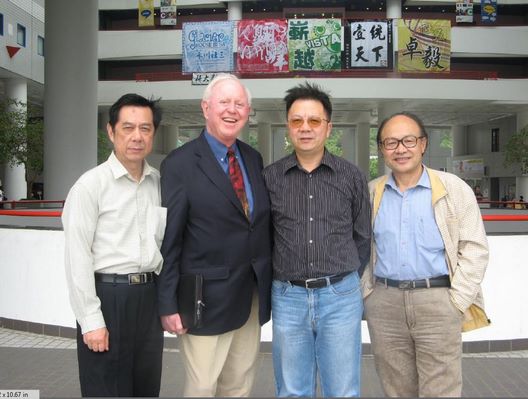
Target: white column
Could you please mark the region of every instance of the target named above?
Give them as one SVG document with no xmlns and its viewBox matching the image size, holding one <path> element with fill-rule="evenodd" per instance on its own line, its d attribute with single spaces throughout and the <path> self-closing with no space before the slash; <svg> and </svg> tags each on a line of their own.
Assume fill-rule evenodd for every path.
<svg viewBox="0 0 528 399">
<path fill-rule="evenodd" d="M 286 155 L 285 148 L 285 136 L 288 134 L 286 129 L 279 129 L 272 130 L 273 144 L 273 159 L 274 161 L 278 160 L 282 158 Z"/>
<path fill-rule="evenodd" d="M 69 189 L 81 174 L 97 164 L 97 135 L 98 121 L 97 106 L 98 60 L 97 50 L 98 38 L 98 2 L 82 0 L 54 0 L 46 2 L 45 13 L 45 27 L 46 47 L 44 113 L 45 117 L 44 140 L 44 191 L 46 199 L 64 199 Z"/>
<path fill-rule="evenodd" d="M 351 127 L 343 128 L 343 134 L 341 138 L 342 157 L 347 160 L 354 163 L 356 162 L 356 146 L 357 148 L 356 141 L 357 129 Z"/>
<path fill-rule="evenodd" d="M 517 176 L 516 179 L 516 190 L 515 199 L 520 199 L 521 194 L 523 197 L 525 202 L 528 202 L 528 176 Z"/>
<path fill-rule="evenodd" d="M 361 122 L 357 124 L 355 138 L 356 136 L 356 147 L 355 160 L 357 165 L 365 174 L 368 181 L 370 177 L 370 122 Z"/>
<path fill-rule="evenodd" d="M 179 127 L 175 125 L 167 125 L 163 126 L 160 126 L 159 130 L 161 130 L 157 133 L 163 133 L 164 139 L 163 144 L 164 142 L 164 147 L 163 151 L 166 155 L 178 147 L 179 131 Z"/>
<path fill-rule="evenodd" d="M 103 130 L 105 133 L 107 130 L 107 124 L 109 120 L 108 112 L 100 112 L 102 113 L 98 113 L 98 128 L 99 130 Z"/>
<path fill-rule="evenodd" d="M 6 165 L 4 172 L 4 189 L 6 197 L 10 200 L 18 200 L 28 198 L 25 164 L 19 164 L 17 165 Z M 8 98 L 27 105 L 27 82 L 23 79 L 9 79 L 5 81 L 5 91 Z M 15 104 L 13 107 L 17 107 Z"/>
<path fill-rule="evenodd" d="M 235 21 L 242 20 L 242 2 L 240 1 L 232 1 L 228 2 L 228 20 L 231 21 Z"/>
<path fill-rule="evenodd" d="M 386 15 L 388 19 L 394 19 L 401 18 L 402 13 L 401 6 L 402 8 L 401 0 L 387 0 L 386 5 L 386 11 L 387 9 Z"/>
<path fill-rule="evenodd" d="M 451 127 L 452 143 L 452 150 L 451 148 L 452 157 L 462 156 L 467 154 L 467 126 L 456 125 Z"/>
<path fill-rule="evenodd" d="M 244 126 L 244 127 L 239 137 L 240 140 L 248 144 L 249 144 L 250 129 L 249 122 Z"/>
<path fill-rule="evenodd" d="M 383 120 L 396 113 L 403 111 L 403 106 L 401 101 L 393 101 L 381 104 L 378 108 L 378 128 Z M 378 150 L 378 174 L 381 175 L 390 173 L 390 169 L 385 164 L 381 151 Z"/>
<path fill-rule="evenodd" d="M 159 125 L 156 131 L 154 136 L 152 152 L 155 153 L 160 154 L 164 153 L 164 135 L 165 137 L 164 130 L 164 126 Z"/>
<path fill-rule="evenodd" d="M 258 149 L 262 156 L 264 165 L 265 167 L 273 162 L 273 143 L 271 129 L 271 124 L 267 122 L 258 122 L 257 133 L 258 145 Z"/>
<path fill-rule="evenodd" d="M 525 127 L 528 126 L 528 109 L 525 110 L 517 113 L 516 117 L 517 125 L 517 131 L 519 131 Z"/>
</svg>

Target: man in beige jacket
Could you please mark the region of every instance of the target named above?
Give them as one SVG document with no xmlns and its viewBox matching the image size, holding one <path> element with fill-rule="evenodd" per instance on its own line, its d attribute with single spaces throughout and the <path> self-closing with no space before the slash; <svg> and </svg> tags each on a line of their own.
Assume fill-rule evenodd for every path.
<svg viewBox="0 0 528 399">
<path fill-rule="evenodd" d="M 472 190 L 466 183 L 455 175 L 426 168 L 422 162 L 428 139 L 423 123 L 414 115 L 403 112 L 388 117 L 380 126 L 377 140 L 386 164 L 393 172 L 369 183 L 372 208 L 373 244 L 371 261 L 362 278 L 366 314 L 376 366 L 386 395 L 410 397 L 435 396 L 461 396 L 462 386 L 461 359 L 462 347 L 461 332 L 490 324 L 483 309 L 483 298 L 480 285 L 488 262 L 488 245 L 480 211 Z"/>
</svg>

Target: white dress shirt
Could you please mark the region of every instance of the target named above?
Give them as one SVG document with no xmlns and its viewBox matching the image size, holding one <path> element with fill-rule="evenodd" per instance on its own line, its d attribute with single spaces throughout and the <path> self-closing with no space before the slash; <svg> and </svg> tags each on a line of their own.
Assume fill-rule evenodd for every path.
<svg viewBox="0 0 528 399">
<path fill-rule="evenodd" d="M 107 161 L 83 174 L 70 190 L 64 205 L 62 219 L 65 235 L 65 259 L 66 277 L 72 309 L 84 333 L 106 326 L 101 310 L 100 301 L 96 294 L 94 272 L 124 274 L 142 272 L 154 272 L 159 274 L 162 266 L 162 257 L 159 249 L 164 235 L 166 219 L 166 208 L 161 207 L 159 172 L 144 162 L 143 174 L 139 183 L 133 179 L 126 169 L 112 153 Z"/>
</svg>

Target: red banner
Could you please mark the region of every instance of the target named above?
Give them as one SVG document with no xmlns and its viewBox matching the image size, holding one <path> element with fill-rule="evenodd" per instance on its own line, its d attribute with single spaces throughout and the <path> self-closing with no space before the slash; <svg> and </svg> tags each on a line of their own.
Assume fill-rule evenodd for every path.
<svg viewBox="0 0 528 399">
<path fill-rule="evenodd" d="M 287 20 L 242 20 L 238 22 L 238 37 L 237 72 L 260 72 L 264 73 L 284 72 L 288 72 L 288 52 L 287 39 L 288 25 Z"/>
</svg>

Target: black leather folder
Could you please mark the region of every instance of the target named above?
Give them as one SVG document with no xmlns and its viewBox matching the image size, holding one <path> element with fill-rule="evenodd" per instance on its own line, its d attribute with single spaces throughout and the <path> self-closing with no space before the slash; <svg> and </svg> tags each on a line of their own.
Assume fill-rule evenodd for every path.
<svg viewBox="0 0 528 399">
<path fill-rule="evenodd" d="M 184 327 L 189 329 L 193 329 L 202 327 L 203 319 L 203 312 L 205 305 L 203 301 L 203 276 L 199 274 L 182 274 L 179 279 L 178 290 L 177 294 L 178 298 L 178 311 L 182 320 Z"/>
</svg>

